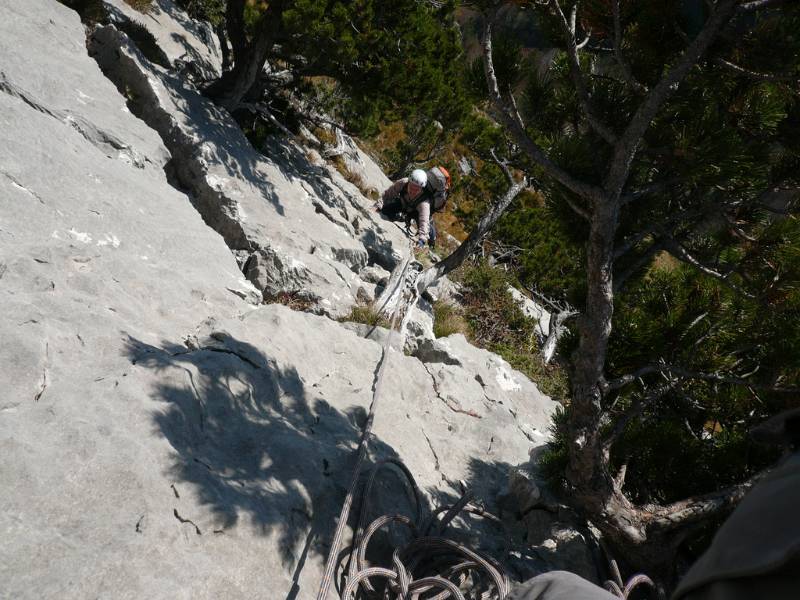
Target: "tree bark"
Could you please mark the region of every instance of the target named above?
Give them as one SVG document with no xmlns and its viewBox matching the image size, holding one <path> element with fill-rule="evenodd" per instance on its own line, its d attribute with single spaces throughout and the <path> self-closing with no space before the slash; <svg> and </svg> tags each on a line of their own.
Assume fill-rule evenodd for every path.
<svg viewBox="0 0 800 600">
<path fill-rule="evenodd" d="M 221 106 L 232 112 L 237 108 L 256 82 L 263 68 L 273 44 L 280 31 L 283 8 L 281 2 L 272 2 L 267 10 L 261 17 L 256 27 L 256 37 L 248 43 L 245 35 L 243 18 L 244 0 L 231 0 L 228 6 L 227 17 L 227 27 L 233 49 L 234 63 L 233 68 L 227 71 L 216 81 L 206 88 L 205 94 Z"/>
<path fill-rule="evenodd" d="M 230 70 L 232 63 L 231 53 L 226 33 L 225 27 L 221 22 L 214 28 L 219 42 L 222 56 L 222 72 L 224 73 Z"/>
</svg>

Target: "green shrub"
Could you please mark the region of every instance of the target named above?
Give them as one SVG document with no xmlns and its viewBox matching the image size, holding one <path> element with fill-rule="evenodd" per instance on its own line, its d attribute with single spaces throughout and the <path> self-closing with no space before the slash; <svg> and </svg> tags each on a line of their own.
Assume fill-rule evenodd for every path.
<svg viewBox="0 0 800 600">
<path fill-rule="evenodd" d="M 540 472 L 554 491 L 563 492 L 566 487 L 566 480 L 565 473 L 568 466 L 568 440 L 564 430 L 568 420 L 569 407 L 557 407 L 552 417 L 552 421 L 549 429 L 551 436 L 546 448 L 540 456 L 538 461 Z"/>
<path fill-rule="evenodd" d="M 456 276 L 464 287 L 464 305 L 463 316 L 468 326 L 468 339 L 474 344 L 500 355 L 515 369 L 526 375 L 544 393 L 559 401 L 564 401 L 569 395 L 569 383 L 565 371 L 557 364 L 543 365 L 536 336 L 537 321 L 525 315 L 509 291 L 512 280 L 505 272 L 493 267 L 482 261 L 462 268 Z"/>
</svg>

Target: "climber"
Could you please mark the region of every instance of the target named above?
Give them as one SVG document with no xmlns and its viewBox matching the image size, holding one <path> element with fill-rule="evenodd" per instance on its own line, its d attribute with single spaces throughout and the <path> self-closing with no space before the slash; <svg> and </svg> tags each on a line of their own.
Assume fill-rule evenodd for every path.
<svg viewBox="0 0 800 600">
<path fill-rule="evenodd" d="M 444 167 L 435 167 L 427 171 L 420 169 L 413 170 L 409 177 L 400 179 L 393 183 L 384 193 L 381 200 L 376 207 L 383 214 L 394 221 L 404 217 L 407 227 L 413 219 L 417 224 L 417 247 L 423 248 L 427 242 L 431 247 L 435 246 L 436 238 L 436 230 L 432 218 L 432 214 L 443 209 L 445 205 L 450 186 L 450 175 Z"/>
</svg>

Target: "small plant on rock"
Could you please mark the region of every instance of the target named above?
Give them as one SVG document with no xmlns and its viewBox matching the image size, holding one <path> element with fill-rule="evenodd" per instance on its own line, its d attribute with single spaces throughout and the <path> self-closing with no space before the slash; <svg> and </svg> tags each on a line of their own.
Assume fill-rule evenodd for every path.
<svg viewBox="0 0 800 600">
<path fill-rule="evenodd" d="M 374 327 L 380 327 L 389 328 L 390 322 L 378 312 L 372 304 L 368 305 L 358 305 L 354 306 L 349 314 L 339 319 L 340 322 L 352 322 L 364 324 Z"/>
<path fill-rule="evenodd" d="M 460 333 L 466 336 L 469 332 L 469 327 L 463 316 L 459 307 L 450 303 L 442 301 L 438 301 L 433 304 L 433 309 L 434 321 L 433 330 L 436 337 L 445 337 L 453 334 Z"/>
</svg>

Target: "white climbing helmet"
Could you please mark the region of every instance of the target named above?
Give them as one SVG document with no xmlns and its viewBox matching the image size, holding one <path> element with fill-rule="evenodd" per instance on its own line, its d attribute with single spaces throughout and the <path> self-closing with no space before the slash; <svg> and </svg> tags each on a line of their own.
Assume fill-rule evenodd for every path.
<svg viewBox="0 0 800 600">
<path fill-rule="evenodd" d="M 421 169 L 416 169 L 412 171 L 410 176 L 409 181 L 423 188 L 427 185 L 427 175 L 425 171 Z"/>
</svg>

